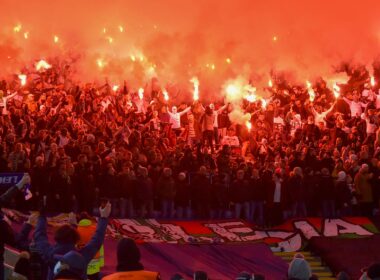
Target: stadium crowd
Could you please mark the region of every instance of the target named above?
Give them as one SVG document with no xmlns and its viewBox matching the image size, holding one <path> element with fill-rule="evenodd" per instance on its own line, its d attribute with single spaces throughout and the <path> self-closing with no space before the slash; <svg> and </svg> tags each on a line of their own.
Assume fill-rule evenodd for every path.
<svg viewBox="0 0 380 280">
<path fill-rule="evenodd" d="M 22 210 L 43 210 L 50 212 L 93 212 L 97 205 L 103 204 L 98 213 L 100 217 L 94 237 L 79 250 L 74 249 L 79 237 L 72 227 L 64 227 L 55 234 L 55 245 L 49 245 L 46 232 L 46 218 L 40 213 L 31 247 L 48 267 L 47 279 L 86 279 L 86 268 L 102 244 L 108 217 L 183 219 L 243 218 L 262 226 L 274 226 L 288 218 L 311 216 L 335 217 L 349 215 L 373 216 L 379 214 L 380 184 L 380 131 L 379 127 L 380 95 L 376 93 L 377 85 L 371 85 L 368 71 L 363 67 L 346 67 L 350 78 L 346 85 L 341 85 L 341 95 L 336 97 L 321 78 L 312 86 L 316 96 L 311 100 L 307 87 L 291 84 L 280 74 L 274 78 L 274 85 L 266 89 L 270 94 L 265 107 L 261 101 L 253 102 L 242 100 L 242 110 L 251 114 L 251 127 L 229 121 L 232 104 L 211 104 L 204 107 L 200 101 L 182 103 L 170 108 L 162 91 L 134 92 L 125 87 L 114 88 L 107 83 L 100 86 L 94 83 L 82 85 L 70 79 L 70 65 L 53 63 L 53 67 L 40 71 L 29 71 L 27 85 L 21 85 L 18 77 L 0 82 L 0 132 L 1 142 L 0 173 L 30 173 L 32 198 L 25 203 L 22 192 L 6 193 L 1 200 L 1 206 L 10 204 Z M 135 254 L 132 261 L 123 261 L 125 250 L 118 251 L 118 272 L 143 270 L 138 249 L 131 240 L 122 240 L 118 246 L 127 247 Z M 299 255 L 294 261 L 296 268 L 306 266 Z M 289 279 L 309 279 L 312 275 L 306 270 L 307 278 L 292 276 L 289 268 Z M 208 279 L 204 272 L 197 272 L 194 279 Z M 21 189 L 30 179 L 25 176 L 16 188 Z M 157 273 L 149 274 L 146 279 L 159 278 Z M 2 233 L 1 246 L 8 241 Z M 239 279 L 252 279 L 243 273 Z"/>
<path fill-rule="evenodd" d="M 98 87 L 95 83 L 81 85 L 70 78 L 70 65 L 55 63 L 52 68 L 27 72 L 29 82 L 22 86 L 17 76 L 10 80 L 3 80 L 0 84 L 1 103 L 0 130 L 1 143 L 0 172 L 30 172 L 33 197 L 29 203 L 19 203 L 18 207 L 37 209 L 42 202 L 52 212 L 91 212 L 103 197 L 113 203 L 113 217 L 204 218 L 209 219 L 227 217 L 244 218 L 262 225 L 277 225 L 285 218 L 311 216 L 335 217 L 343 215 L 360 215 L 371 216 L 379 211 L 380 140 L 379 119 L 380 99 L 376 85 L 371 85 L 368 71 L 363 67 L 346 67 L 350 78 L 346 85 L 341 85 L 341 95 L 336 97 L 321 78 L 313 84 L 315 96 L 312 100 L 307 87 L 291 84 L 280 73 L 275 77 L 273 86 L 265 90 L 271 94 L 265 108 L 259 99 L 255 102 L 241 101 L 243 110 L 251 114 L 251 127 L 231 122 L 228 115 L 232 108 L 231 104 L 211 104 L 204 107 L 200 101 L 180 103 L 170 109 L 162 91 L 134 92 L 125 87 L 115 88 L 107 84 Z"/>
</svg>

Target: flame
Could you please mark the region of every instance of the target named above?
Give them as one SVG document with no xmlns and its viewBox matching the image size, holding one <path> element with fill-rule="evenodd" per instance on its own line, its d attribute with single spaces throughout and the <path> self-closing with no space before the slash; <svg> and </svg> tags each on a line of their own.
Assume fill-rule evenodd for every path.
<svg viewBox="0 0 380 280">
<path fill-rule="evenodd" d="M 278 37 L 277 36 L 273 36 L 272 40 L 275 41 L 279 40 L 278 39 Z"/>
<path fill-rule="evenodd" d="M 162 91 L 164 98 L 164 100 L 167 101 L 169 100 L 169 96 L 167 91 L 165 90 L 167 89 L 163 89 L 163 93 Z"/>
<path fill-rule="evenodd" d="M 25 39 L 28 39 L 29 35 L 29 32 L 24 32 L 24 34 L 23 34 Z"/>
<path fill-rule="evenodd" d="M 101 58 L 97 59 L 97 61 L 96 61 L 99 68 L 103 68 L 105 66 L 105 62 L 101 59 L 99 59 Z"/>
<path fill-rule="evenodd" d="M 226 91 L 228 95 L 232 97 L 237 95 L 239 93 L 239 89 L 236 85 L 232 84 L 230 84 L 226 87 Z"/>
<path fill-rule="evenodd" d="M 25 74 L 19 74 L 18 77 L 20 80 L 21 85 L 24 86 L 26 85 L 26 81 L 27 77 Z"/>
<path fill-rule="evenodd" d="M 227 64 L 231 64 L 231 59 L 230 58 L 226 58 L 226 62 Z"/>
<path fill-rule="evenodd" d="M 20 24 L 16 25 L 13 29 L 13 31 L 17 33 L 21 31 L 22 27 L 22 26 L 23 25 Z"/>
<path fill-rule="evenodd" d="M 125 31 L 124 30 L 123 26 L 119 25 L 118 28 L 121 33 Z"/>
<path fill-rule="evenodd" d="M 40 60 L 40 61 L 36 63 L 36 70 L 39 71 L 42 69 L 48 69 L 52 67 L 50 64 L 49 64 L 44 60 Z"/>
<path fill-rule="evenodd" d="M 144 89 L 143 88 L 139 88 L 138 93 L 138 97 L 139 95 L 140 100 L 143 100 L 144 96 Z"/>
<path fill-rule="evenodd" d="M 136 61 L 136 57 L 134 55 L 130 55 L 130 59 L 134 62 Z"/>
<path fill-rule="evenodd" d="M 267 105 L 267 101 L 263 98 L 261 100 L 262 109 L 266 109 Z"/>
<path fill-rule="evenodd" d="M 375 78 L 374 76 L 371 76 L 370 81 L 371 86 L 374 87 L 376 83 Z"/>
<path fill-rule="evenodd" d="M 247 120 L 245 124 L 248 130 L 250 131 L 252 128 L 252 124 L 250 120 Z"/>
<path fill-rule="evenodd" d="M 113 38 L 109 36 L 110 37 L 107 37 L 108 42 L 111 44 L 113 43 Z"/>
<path fill-rule="evenodd" d="M 189 81 L 193 83 L 194 90 L 193 91 L 193 100 L 195 101 L 199 100 L 199 81 L 197 77 L 194 77 Z"/>
<path fill-rule="evenodd" d="M 333 87 L 333 91 L 335 98 L 339 98 L 340 94 L 340 87 L 336 84 L 338 83 L 334 83 Z"/>
<path fill-rule="evenodd" d="M 268 81 L 268 85 L 271 89 L 273 87 L 273 83 L 271 79 Z"/>
<path fill-rule="evenodd" d="M 104 34 L 107 33 L 107 29 L 104 27 L 102 31 Z"/>
<path fill-rule="evenodd" d="M 212 70 L 215 70 L 216 66 L 215 68 L 215 64 L 211 64 L 211 66 L 210 66 Z"/>
<path fill-rule="evenodd" d="M 59 37 L 56 35 L 54 35 L 54 43 L 58 43 L 59 41 Z"/>
<path fill-rule="evenodd" d="M 315 99 L 315 93 L 312 87 L 312 84 L 308 81 L 306 81 L 307 88 L 308 88 L 309 99 L 312 103 Z"/>
<path fill-rule="evenodd" d="M 143 55 L 140 55 L 140 58 L 139 58 L 141 62 L 143 62 L 145 58 L 144 57 Z"/>
<path fill-rule="evenodd" d="M 112 89 L 115 93 L 119 88 L 119 85 L 113 85 Z"/>
</svg>

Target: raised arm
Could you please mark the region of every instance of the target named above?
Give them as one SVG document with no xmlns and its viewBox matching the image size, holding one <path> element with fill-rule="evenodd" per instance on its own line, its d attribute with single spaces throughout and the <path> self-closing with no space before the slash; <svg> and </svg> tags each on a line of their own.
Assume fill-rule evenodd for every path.
<svg viewBox="0 0 380 280">
<path fill-rule="evenodd" d="M 104 240 L 108 222 L 108 218 L 110 214 L 111 210 L 111 205 L 112 204 L 108 203 L 107 204 L 104 208 L 99 208 L 100 214 L 101 217 L 98 220 L 96 231 L 89 242 L 80 250 L 81 253 L 85 259 L 87 263 L 89 263 L 100 249 Z"/>
<path fill-rule="evenodd" d="M 33 236 L 35 248 L 39 251 L 44 259 L 45 260 L 49 260 L 52 249 L 52 247 L 49 242 L 48 240 L 47 231 L 47 220 L 45 216 L 44 216 L 39 215 L 35 231 Z"/>
<path fill-rule="evenodd" d="M 187 108 L 180 112 L 179 113 L 180 117 L 181 116 L 190 111 L 191 109 L 191 107 L 187 107 Z"/>
<path fill-rule="evenodd" d="M 330 108 L 326 111 L 325 112 L 326 115 L 328 115 L 334 108 L 336 104 L 336 101 L 335 101 Z"/>
<path fill-rule="evenodd" d="M 351 105 L 352 101 L 345 97 L 342 97 L 342 98 L 347 104 Z"/>
<path fill-rule="evenodd" d="M 226 109 L 228 105 L 228 103 L 218 109 L 216 112 L 219 114 L 220 113 Z"/>
<path fill-rule="evenodd" d="M 6 101 L 7 101 L 15 97 L 18 93 L 19 92 L 16 92 L 12 94 L 4 97 Z"/>
<path fill-rule="evenodd" d="M 17 192 L 23 188 L 26 184 L 30 184 L 30 177 L 28 173 L 25 173 L 21 180 L 16 184 L 12 187 L 8 189 L 5 193 L 0 196 L 0 208 L 7 202 L 13 198 Z"/>
</svg>

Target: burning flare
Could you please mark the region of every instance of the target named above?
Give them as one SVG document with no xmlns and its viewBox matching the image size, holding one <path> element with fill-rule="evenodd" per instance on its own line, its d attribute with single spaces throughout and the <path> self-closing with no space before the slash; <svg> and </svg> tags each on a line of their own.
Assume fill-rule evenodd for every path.
<svg viewBox="0 0 380 280">
<path fill-rule="evenodd" d="M 144 96 L 144 89 L 143 88 L 139 88 L 138 93 L 138 97 L 139 95 L 140 100 L 143 100 Z"/>
<path fill-rule="evenodd" d="M 103 68 L 105 66 L 105 62 L 101 59 L 99 59 L 101 58 L 97 59 L 97 61 L 96 61 L 99 68 Z"/>
<path fill-rule="evenodd" d="M 339 98 L 340 94 L 340 87 L 336 84 L 338 83 L 334 83 L 333 88 L 333 92 L 336 99 Z"/>
<path fill-rule="evenodd" d="M 376 83 L 375 78 L 374 76 L 371 76 L 370 81 L 371 86 L 374 87 Z"/>
<path fill-rule="evenodd" d="M 169 100 L 169 96 L 167 91 L 165 90 L 167 89 L 163 89 L 163 93 L 162 91 L 164 98 L 164 100 L 167 101 Z"/>
<path fill-rule="evenodd" d="M 37 62 L 36 65 L 36 70 L 39 71 L 42 69 L 46 70 L 47 69 L 51 69 L 49 68 L 53 67 L 44 60 L 41 60 Z"/>
<path fill-rule="evenodd" d="M 273 83 L 271 79 L 270 79 L 268 83 L 268 85 L 271 89 L 273 87 Z"/>
<path fill-rule="evenodd" d="M 265 110 L 267 106 L 267 102 L 263 97 L 261 100 L 262 109 L 264 109 Z"/>
<path fill-rule="evenodd" d="M 121 33 L 125 31 L 124 30 L 123 26 L 119 25 L 118 28 Z"/>
<path fill-rule="evenodd" d="M 56 35 L 54 35 L 54 43 L 58 43 L 59 41 L 59 37 Z"/>
<path fill-rule="evenodd" d="M 24 32 L 24 34 L 23 34 L 25 39 L 28 39 L 29 35 L 29 32 Z"/>
<path fill-rule="evenodd" d="M 250 120 L 247 120 L 245 124 L 248 130 L 251 131 L 252 127 L 252 124 Z"/>
<path fill-rule="evenodd" d="M 199 99 L 199 81 L 197 77 L 194 77 L 189 81 L 193 83 L 194 90 L 193 91 L 193 99 L 194 101 L 198 101 Z"/>
<path fill-rule="evenodd" d="M 308 88 L 309 99 L 312 103 L 315 99 L 315 93 L 312 87 L 312 84 L 308 81 L 306 81 L 307 88 Z"/>
<path fill-rule="evenodd" d="M 113 85 L 112 89 L 115 93 L 119 88 L 119 85 Z"/>
<path fill-rule="evenodd" d="M 19 74 L 18 77 L 20 80 L 21 85 L 24 86 L 26 85 L 26 81 L 27 77 L 25 74 Z"/>
<path fill-rule="evenodd" d="M 21 31 L 22 27 L 22 26 L 23 25 L 19 24 L 17 25 L 13 28 L 13 30 L 16 34 L 17 33 Z"/>
</svg>

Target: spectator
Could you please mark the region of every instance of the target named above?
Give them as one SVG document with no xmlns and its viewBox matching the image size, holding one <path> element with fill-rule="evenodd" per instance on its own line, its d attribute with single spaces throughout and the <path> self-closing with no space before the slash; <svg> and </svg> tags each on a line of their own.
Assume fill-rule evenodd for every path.
<svg viewBox="0 0 380 280">
<path fill-rule="evenodd" d="M 150 279 L 154 280 L 156 279 L 160 279 L 159 273 L 155 272 L 146 271 L 140 261 L 141 255 L 139 250 L 135 243 L 132 239 L 124 238 L 119 241 L 117 248 L 117 263 L 116 272 L 103 278 L 103 280 L 113 280 L 129 278 L 130 279 Z"/>
<path fill-rule="evenodd" d="M 47 220 L 45 216 L 40 214 L 34 234 L 34 238 L 35 246 L 42 256 L 45 262 L 49 264 L 49 271 L 48 280 L 53 279 L 54 275 L 54 267 L 57 262 L 54 256 L 58 254 L 62 255 L 74 250 L 76 245 L 79 240 L 79 235 L 76 229 L 75 229 L 70 225 L 64 225 L 57 229 L 54 237 L 56 244 L 54 245 L 50 245 L 47 234 Z M 96 231 L 90 241 L 82 248 L 77 251 L 84 259 L 84 265 L 85 263 L 84 272 L 86 277 L 86 268 L 95 255 L 99 250 L 103 242 L 107 225 L 107 220 L 111 212 L 111 204 L 107 202 L 107 206 L 99 208 L 100 218 L 98 222 Z"/>
</svg>

